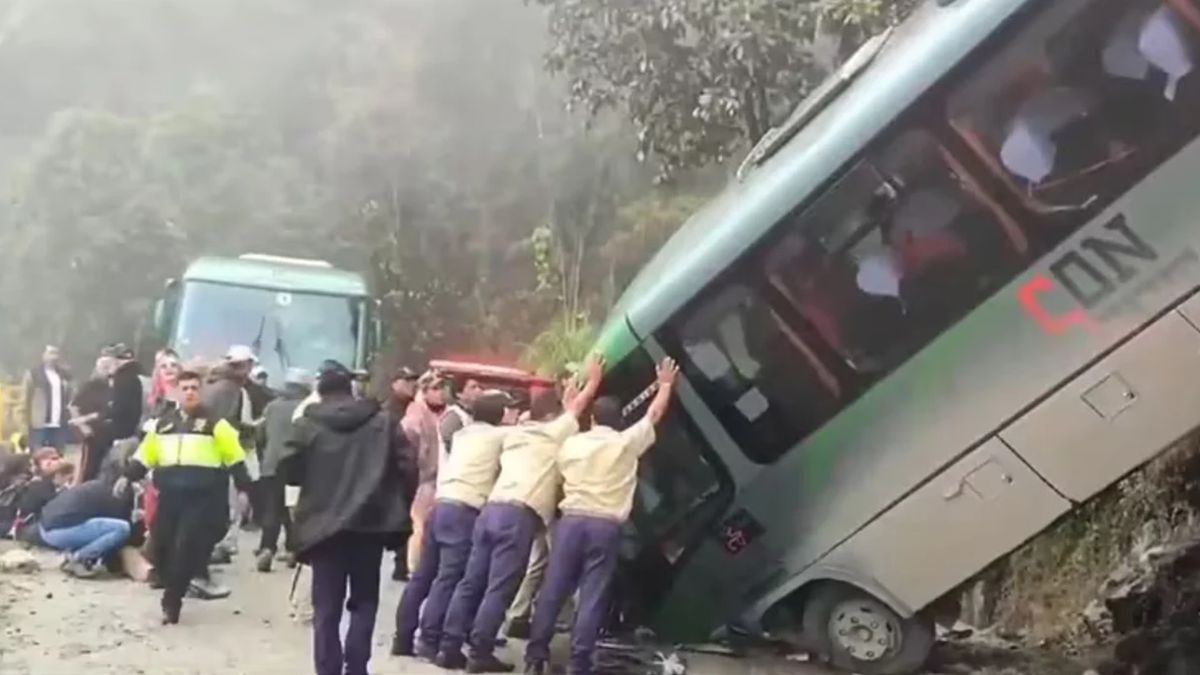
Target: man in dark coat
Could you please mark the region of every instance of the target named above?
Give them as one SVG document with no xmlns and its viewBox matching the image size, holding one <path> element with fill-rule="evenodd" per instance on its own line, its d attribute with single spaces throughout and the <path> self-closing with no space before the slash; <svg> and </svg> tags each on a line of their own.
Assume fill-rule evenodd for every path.
<svg viewBox="0 0 1200 675">
<path fill-rule="evenodd" d="M 270 572 L 277 549 L 279 535 L 282 529 L 290 542 L 292 526 L 286 505 L 285 479 L 277 473 L 279 462 L 287 453 L 286 445 L 293 435 L 293 417 L 300 404 L 311 392 L 311 376 L 302 370 L 293 368 L 287 371 L 282 395 L 266 405 L 262 422 L 257 428 L 257 447 L 262 450 L 260 485 L 263 509 L 262 516 L 262 534 L 256 568 L 261 572 Z"/>
<path fill-rule="evenodd" d="M 300 496 L 294 516 L 294 534 L 292 544 L 299 560 L 311 565 L 315 664 L 317 675 L 366 675 L 379 599 L 380 573 L 383 551 L 401 546 L 410 532 L 411 479 L 415 471 L 409 450 L 402 446 L 404 436 L 393 433 L 395 423 L 376 401 L 357 399 L 353 396 L 353 374 L 343 366 L 333 363 L 318 376 L 317 389 L 321 401 L 308 407 L 295 425 L 290 454 L 281 461 L 280 470 L 290 484 L 300 485 Z M 351 614 L 344 649 L 340 632 L 343 604 Z M 347 581 L 350 589 L 348 603 L 346 597 Z"/>
<path fill-rule="evenodd" d="M 117 364 L 111 380 L 112 393 L 109 417 L 109 424 L 112 438 L 116 441 L 138 437 L 145 397 L 140 376 L 140 367 L 131 348 L 124 345 L 117 345 L 114 349 Z M 99 473 L 100 464 L 95 467 Z"/>
<path fill-rule="evenodd" d="M 250 391 L 250 374 L 257 362 L 257 358 L 250 346 L 234 345 L 228 351 L 224 360 L 213 368 L 203 390 L 203 402 L 206 409 L 213 415 L 227 421 L 238 431 L 240 441 L 247 454 L 246 465 L 253 483 L 249 495 L 252 510 L 261 515 L 260 492 L 260 464 L 256 441 L 255 423 L 263 411 L 256 407 Z M 230 522 L 215 549 L 213 559 L 217 562 L 229 562 L 238 551 L 238 534 L 244 522 L 243 513 L 239 512 L 235 492 L 231 489 L 229 493 Z"/>
</svg>

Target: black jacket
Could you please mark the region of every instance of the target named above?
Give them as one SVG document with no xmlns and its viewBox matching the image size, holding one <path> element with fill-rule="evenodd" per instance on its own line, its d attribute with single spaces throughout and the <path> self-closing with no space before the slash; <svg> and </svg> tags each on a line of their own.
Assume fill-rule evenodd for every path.
<svg viewBox="0 0 1200 675">
<path fill-rule="evenodd" d="M 40 521 L 44 507 L 57 495 L 58 489 L 53 480 L 46 478 L 35 478 L 25 486 L 17 502 L 16 534 L 18 539 L 31 543 L 38 543 L 37 530 L 37 525 Z"/>
<path fill-rule="evenodd" d="M 111 402 L 108 418 L 108 428 L 112 439 L 117 440 L 138 436 L 142 413 L 142 407 L 145 399 L 140 374 L 140 368 L 137 362 L 131 361 L 119 367 L 111 378 Z"/>
<path fill-rule="evenodd" d="M 392 548 L 402 545 L 411 529 L 409 514 L 412 495 L 406 487 L 404 452 L 392 432 L 394 423 L 389 414 L 382 412 L 376 402 L 339 395 L 308 407 L 303 417 L 295 423 L 287 454 L 281 460 L 278 473 L 302 489 L 294 517 L 293 548 L 302 561 L 313 547 L 342 532 L 379 535 L 385 546 Z"/>
<path fill-rule="evenodd" d="M 133 491 L 126 491 L 127 498 L 117 498 L 112 495 L 113 482 L 104 480 L 92 480 L 59 493 L 42 508 L 40 523 L 43 529 L 50 530 L 73 527 L 93 518 L 109 518 L 129 521 L 133 508 Z"/>
</svg>

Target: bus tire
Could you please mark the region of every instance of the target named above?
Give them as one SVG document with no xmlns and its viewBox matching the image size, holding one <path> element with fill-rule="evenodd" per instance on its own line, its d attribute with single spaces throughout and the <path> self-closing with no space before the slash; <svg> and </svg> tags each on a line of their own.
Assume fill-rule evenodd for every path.
<svg viewBox="0 0 1200 675">
<path fill-rule="evenodd" d="M 862 675 L 910 675 L 919 671 L 926 661 L 935 641 L 933 622 L 920 614 L 904 619 L 885 604 L 868 594 L 850 585 L 830 582 L 822 584 L 810 593 L 804 605 L 802 622 L 805 640 L 819 655 L 837 668 Z"/>
</svg>

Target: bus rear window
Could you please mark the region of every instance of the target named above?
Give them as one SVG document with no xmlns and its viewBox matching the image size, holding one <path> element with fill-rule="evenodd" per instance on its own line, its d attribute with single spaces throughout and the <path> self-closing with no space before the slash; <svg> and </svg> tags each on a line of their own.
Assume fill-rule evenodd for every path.
<svg viewBox="0 0 1200 675">
<path fill-rule="evenodd" d="M 1200 54 L 1200 14 L 1191 0 L 1058 0 L 1046 3 L 993 54 L 968 73 L 948 101 L 947 115 L 954 130 L 1030 212 L 1048 218 L 1055 231 L 1038 233 L 1052 245 L 1130 187 L 1195 133 L 1200 95 L 1200 78 L 1195 72 Z"/>
</svg>

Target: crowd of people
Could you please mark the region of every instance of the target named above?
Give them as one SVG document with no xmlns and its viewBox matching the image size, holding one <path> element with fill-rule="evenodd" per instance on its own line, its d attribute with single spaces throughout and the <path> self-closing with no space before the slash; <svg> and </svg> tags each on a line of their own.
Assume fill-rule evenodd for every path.
<svg viewBox="0 0 1200 675">
<path fill-rule="evenodd" d="M 185 598 L 218 599 L 231 592 L 213 581 L 209 568 L 235 557 L 240 529 L 262 529 L 254 568 L 268 574 L 279 560 L 310 573 L 314 664 L 318 675 L 365 675 L 371 655 L 385 551 L 394 551 L 393 579 L 407 581 L 397 610 L 392 655 L 428 660 L 445 669 L 482 673 L 515 671 L 494 653 L 507 638 L 526 639 L 525 672 L 545 673 L 551 641 L 565 606 L 574 598 L 570 666 L 574 673 L 588 673 L 608 610 L 623 524 L 632 509 L 639 457 L 654 444 L 655 426 L 667 409 L 678 368 L 668 359 L 658 367 L 657 392 L 643 419 L 626 426 L 620 401 L 599 395 L 604 363 L 590 360 L 583 381 L 531 392 L 526 402 L 471 378 L 447 379 L 436 373 L 397 369 L 382 400 L 364 394 L 363 378 L 337 362 L 326 361 L 315 374 L 291 369 L 277 392 L 259 378 L 253 349 L 234 345 L 218 364 L 184 364 L 171 350 L 160 352 L 150 377 L 141 377 L 131 349 L 116 344 L 101 351 L 92 377 L 77 387 L 55 347 L 46 347 L 41 364 L 26 376 L 27 453 L 7 454 L 0 465 L 0 530 L 28 543 L 63 551 L 63 571 L 82 578 L 120 572 L 160 589 L 163 624 L 179 623 Z M 75 440 L 84 448 L 78 466 L 64 460 L 63 449 Z M 349 628 L 342 637 L 343 612 L 349 612 Z"/>
</svg>

